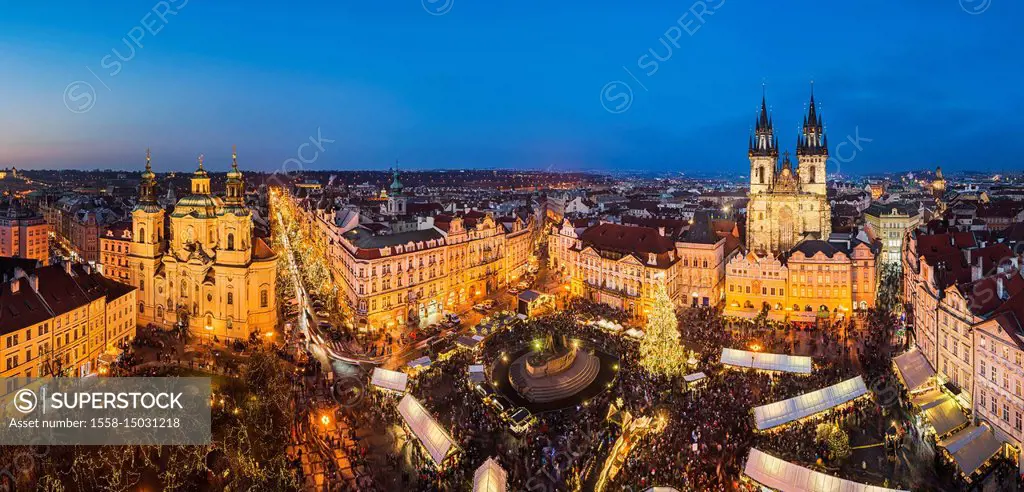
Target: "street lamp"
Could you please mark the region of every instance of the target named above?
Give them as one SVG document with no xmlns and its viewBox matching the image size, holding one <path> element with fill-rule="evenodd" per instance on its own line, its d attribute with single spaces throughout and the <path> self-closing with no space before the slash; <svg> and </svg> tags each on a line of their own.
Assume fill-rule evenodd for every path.
<svg viewBox="0 0 1024 492">
<path fill-rule="evenodd" d="M 329 425 L 330 421 L 330 417 L 326 414 L 325 414 L 320 418 L 321 422 L 325 427 Z"/>
</svg>

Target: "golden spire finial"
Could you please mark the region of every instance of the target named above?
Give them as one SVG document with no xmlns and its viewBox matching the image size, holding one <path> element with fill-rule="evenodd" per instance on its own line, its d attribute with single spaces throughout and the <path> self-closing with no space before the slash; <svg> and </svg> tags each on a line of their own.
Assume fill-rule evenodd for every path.
<svg viewBox="0 0 1024 492">
<path fill-rule="evenodd" d="M 150 148 L 147 148 L 146 155 L 146 169 L 149 170 L 151 169 L 151 155 Z"/>
<path fill-rule="evenodd" d="M 204 169 L 203 168 L 204 158 L 204 154 L 200 153 L 198 157 L 199 169 L 200 170 Z"/>
<path fill-rule="evenodd" d="M 233 144 L 232 149 L 232 166 L 236 171 L 237 169 L 237 146 Z"/>
</svg>

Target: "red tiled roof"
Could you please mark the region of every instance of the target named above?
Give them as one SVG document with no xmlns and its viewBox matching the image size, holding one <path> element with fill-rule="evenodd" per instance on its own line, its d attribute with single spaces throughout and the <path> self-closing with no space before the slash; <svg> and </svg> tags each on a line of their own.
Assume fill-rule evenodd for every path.
<svg viewBox="0 0 1024 492">
<path fill-rule="evenodd" d="M 1003 278 L 1003 287 L 1008 296 L 1012 297 L 1024 290 L 1024 280 L 1018 272 L 1014 271 L 1010 273 L 992 275 L 971 283 L 960 284 L 958 288 L 962 295 L 969 300 L 969 308 L 976 316 L 984 316 L 1004 307 L 1007 302 L 998 297 L 998 279 Z"/>
<path fill-rule="evenodd" d="M 624 253 L 636 253 L 645 254 L 652 253 L 659 254 L 673 251 L 675 246 L 674 241 L 659 234 L 657 229 L 649 227 L 628 226 L 606 223 L 589 228 L 582 233 L 580 239 L 585 243 L 598 249 L 614 251 Z"/>
<path fill-rule="evenodd" d="M 6 282 L 0 285 L 0 334 L 5 335 L 12 332 L 35 324 L 50 318 L 51 314 L 38 294 L 32 289 L 27 278 L 17 280 L 18 292 L 12 293 L 11 282 Z"/>
<path fill-rule="evenodd" d="M 262 238 L 254 238 L 253 245 L 253 259 L 262 260 L 270 259 L 276 256 L 274 252 L 265 242 Z"/>
</svg>

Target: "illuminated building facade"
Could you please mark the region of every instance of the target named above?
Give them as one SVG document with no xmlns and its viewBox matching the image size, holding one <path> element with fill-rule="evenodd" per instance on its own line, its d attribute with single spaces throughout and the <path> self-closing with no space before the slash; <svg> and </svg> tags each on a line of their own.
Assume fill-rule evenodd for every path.
<svg viewBox="0 0 1024 492">
<path fill-rule="evenodd" d="M 277 324 L 276 296 L 275 292 L 277 256 L 263 240 L 254 236 L 251 213 L 244 203 L 244 180 L 237 166 L 237 155 L 233 155 L 232 168 L 227 174 L 224 198 L 212 195 L 209 176 L 200 157 L 199 166 L 191 177 L 191 193 L 178 201 L 170 215 L 170 237 L 164 237 L 165 210 L 157 204 L 157 185 L 147 152 L 147 162 L 140 186 L 138 204 L 133 212 L 132 237 L 129 258 L 131 282 L 139 291 L 138 313 L 139 322 L 167 327 L 178 326 L 187 327 L 194 335 L 215 341 L 245 340 L 253 333 L 263 334 L 273 331 Z"/>
</svg>

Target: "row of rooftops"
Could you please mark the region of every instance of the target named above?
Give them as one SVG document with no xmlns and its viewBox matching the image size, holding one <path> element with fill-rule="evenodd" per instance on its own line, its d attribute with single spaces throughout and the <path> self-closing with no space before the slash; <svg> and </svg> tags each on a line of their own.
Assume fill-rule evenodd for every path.
<svg viewBox="0 0 1024 492">
<path fill-rule="evenodd" d="M 664 218 L 647 218 L 624 216 L 621 224 L 599 221 L 595 219 L 565 219 L 576 231 L 580 244 L 578 251 L 589 247 L 603 255 L 616 258 L 631 255 L 644 263 L 664 268 L 669 266 L 679 259 L 676 255 L 677 243 L 712 245 L 724 241 L 724 254 L 727 256 L 739 246 L 739 235 L 737 226 L 734 221 L 723 219 L 714 219 L 712 214 L 706 211 L 695 213 L 693 221 Z"/>
<path fill-rule="evenodd" d="M 36 260 L 5 257 L 0 257 L 0 334 L 1 336 L 77 309 L 103 297 L 109 302 L 128 294 L 136 288 L 108 279 L 87 265 L 66 263 L 43 266 Z"/>
<path fill-rule="evenodd" d="M 975 316 L 987 318 L 1002 312 L 1015 312 L 1019 321 L 1024 321 L 1024 277 L 1021 270 L 1021 255 L 1011 248 L 1011 244 L 987 231 L 959 231 L 951 228 L 937 233 L 929 233 L 927 226 L 923 231 L 915 231 L 916 254 L 932 269 L 935 288 L 940 292 L 951 286 L 955 287 L 968 302 L 968 307 Z"/>
</svg>

